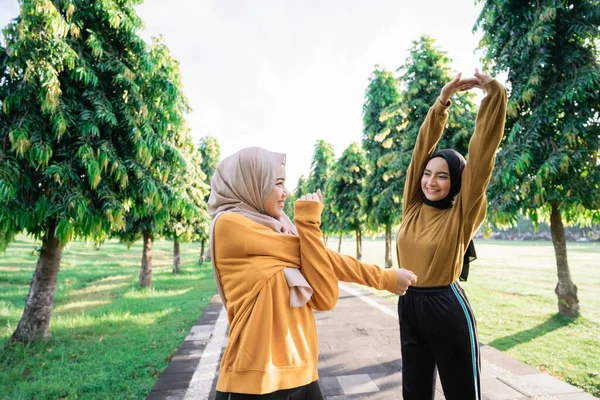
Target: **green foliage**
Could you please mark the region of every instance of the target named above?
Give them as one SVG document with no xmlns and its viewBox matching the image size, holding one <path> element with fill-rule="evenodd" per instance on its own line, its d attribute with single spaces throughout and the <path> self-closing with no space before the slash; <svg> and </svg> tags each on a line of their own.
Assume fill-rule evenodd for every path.
<svg viewBox="0 0 600 400">
<path fill-rule="evenodd" d="M 321 217 L 321 231 L 326 235 L 336 232 L 338 229 L 335 216 L 332 212 L 329 195 L 326 190 L 328 182 L 332 174 L 333 166 L 335 162 L 335 154 L 332 145 L 323 140 L 318 140 L 315 146 L 311 167 L 311 171 L 307 181 L 303 189 L 306 193 L 313 193 L 320 189 L 324 196 L 325 207 Z"/>
<path fill-rule="evenodd" d="M 206 174 L 206 178 L 205 182 L 210 185 L 210 182 L 218 164 L 220 157 L 220 147 L 215 137 L 208 135 L 209 136 L 202 137 L 199 142 L 198 149 L 201 155 L 202 161 L 201 166 L 201 170 Z"/>
<path fill-rule="evenodd" d="M 19 235 L 6 252 L 0 256 L 4 267 L 0 283 L 0 397 L 13 400 L 38 399 L 141 399 L 146 397 L 215 292 L 214 281 L 210 264 L 197 265 L 197 250 L 190 244 L 181 245 L 181 274 L 172 275 L 172 242 L 157 242 L 153 250 L 154 258 L 153 289 L 139 289 L 137 284 L 141 243 L 137 243 L 130 249 L 114 240 L 108 240 L 97 250 L 79 241 L 72 242 L 63 252 L 63 261 L 57 283 L 50 339 L 36 343 L 6 345 L 23 311 L 31 278 L 37 257 L 35 249 L 40 243 Z"/>
<path fill-rule="evenodd" d="M 367 175 L 363 193 L 364 205 L 366 211 L 368 228 L 374 231 L 379 230 L 382 225 L 389 227 L 396 221 L 399 209 L 400 197 L 392 192 L 389 180 L 394 176 L 394 170 L 390 164 L 390 160 L 396 150 L 395 141 L 387 136 L 393 131 L 392 119 L 381 118 L 384 112 L 388 112 L 392 107 L 396 106 L 400 99 L 399 84 L 391 72 L 381 69 L 377 66 L 371 75 L 369 85 L 366 91 L 363 109 L 363 121 L 364 127 L 362 145 L 366 153 L 366 158 L 369 174 Z"/>
<path fill-rule="evenodd" d="M 298 180 L 297 185 L 293 193 L 286 199 L 284 207 L 284 212 L 293 222 L 294 218 L 294 202 L 298 199 L 303 195 L 308 192 L 306 189 L 307 185 L 307 181 L 305 177 L 301 175 Z"/>
<path fill-rule="evenodd" d="M 206 200 L 209 193 L 209 186 L 205 183 L 207 179 L 206 175 L 201 169 L 203 162 L 201 158 L 201 152 L 197 150 L 189 137 L 187 145 L 183 148 L 188 152 L 184 155 L 186 163 L 186 168 L 185 173 L 173 176 L 171 183 L 174 187 L 179 188 L 175 193 L 176 199 L 176 203 L 170 213 L 170 217 L 164 228 L 163 233 L 166 237 L 174 238 L 180 241 L 189 241 L 203 238 L 203 234 L 207 235 L 210 218 L 208 212 Z"/>
<path fill-rule="evenodd" d="M 600 1 L 586 0 L 574 2 L 564 0 L 520 1 L 490 1 L 482 1 L 483 8 L 475 26 L 485 32 L 480 45 L 485 49 L 488 66 L 497 72 L 507 72 L 510 85 L 510 97 L 507 111 L 506 134 L 497 158 L 497 167 L 489 191 L 492 215 L 496 223 L 503 225 L 514 225 L 521 211 L 535 221 L 547 220 L 552 203 L 558 208 L 567 223 L 587 223 L 600 220 L 600 164 L 598 160 L 600 145 L 600 56 L 599 49 Z"/>
<path fill-rule="evenodd" d="M 352 233 L 363 230 L 366 216 L 362 204 L 361 196 L 367 171 L 366 155 L 364 150 L 357 143 L 352 143 L 343 153 L 339 160 L 336 163 L 333 170 L 333 174 L 328 184 L 327 192 L 331 209 L 337 220 L 338 233 L 343 234 Z"/>
<path fill-rule="evenodd" d="M 190 139 L 184 116 L 189 110 L 187 100 L 183 94 L 178 62 L 171 55 L 167 47 L 156 39 L 145 55 L 142 85 L 139 90 L 146 102 L 144 110 L 145 118 L 134 144 L 129 150 L 136 156 L 130 164 L 132 172 L 126 191 L 127 198 L 130 203 L 130 210 L 126 218 L 126 229 L 118 235 L 126 241 L 136 241 L 143 232 L 160 233 L 167 223 L 173 222 L 172 217 L 185 219 L 186 212 L 193 221 L 192 214 L 201 215 L 200 204 L 194 204 L 194 197 L 199 201 L 206 189 L 204 184 L 205 174 L 197 170 L 196 152 Z"/>
<path fill-rule="evenodd" d="M 139 220 L 152 214 L 157 218 L 146 223 L 165 223 L 173 198 L 174 188 L 168 185 L 169 177 L 181 173 L 185 165 L 180 149 L 186 138 L 183 115 L 188 110 L 182 95 L 177 62 L 171 58 L 166 47 L 157 41 L 150 47 L 137 35 L 142 24 L 133 8 L 139 1 L 55 1 L 31 0 L 22 3 L 20 15 L 5 28 L 6 49 L 0 55 L 0 99 L 3 111 L 0 115 L 0 135 L 4 146 L 0 147 L 0 227 L 2 247 L 19 232 L 26 232 L 40 239 L 50 226 L 57 226 L 56 233 L 62 245 L 77 237 L 98 241 L 104 240 L 109 233 L 124 230 L 127 215 Z"/>
<path fill-rule="evenodd" d="M 200 218 L 195 221 L 194 240 L 209 240 L 209 228 L 211 220 L 210 216 L 208 214 L 206 203 L 210 189 L 211 180 L 220 159 L 220 147 L 215 137 L 209 135 L 201 138 L 198 145 L 199 159 L 201 158 L 200 169 L 205 175 L 204 183 L 208 186 L 208 191 L 205 198 L 203 200 L 203 212 Z"/>
<path fill-rule="evenodd" d="M 396 140 L 397 144 L 395 153 L 389 161 L 393 171 L 393 178 L 391 182 L 391 189 L 396 196 L 402 196 L 407 170 L 410 163 L 420 127 L 424 121 L 429 109 L 437 100 L 443 86 L 453 78 L 448 65 L 451 60 L 440 50 L 436 47 L 434 39 L 423 35 L 418 41 L 414 41 L 409 56 L 404 64 L 400 69 L 402 73 L 400 80 L 402 91 L 400 102 L 389 110 L 382 118 L 390 118 L 392 129 L 391 140 Z M 453 104 L 449 110 L 449 116 L 444 133 L 437 149 L 451 148 L 466 156 L 470 137 L 473 131 L 476 113 L 475 106 L 472 101 L 473 94 L 466 92 L 455 95 L 452 99 Z"/>
</svg>

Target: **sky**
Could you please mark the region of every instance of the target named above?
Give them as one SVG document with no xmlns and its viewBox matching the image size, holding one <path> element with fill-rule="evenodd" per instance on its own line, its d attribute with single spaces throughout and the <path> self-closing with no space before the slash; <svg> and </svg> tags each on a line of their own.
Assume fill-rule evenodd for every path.
<svg viewBox="0 0 600 400">
<path fill-rule="evenodd" d="M 404 63 L 413 41 L 426 34 L 436 39 L 437 46 L 452 59 L 451 68 L 471 77 L 475 67 L 480 65 L 481 53 L 476 50 L 481 34 L 472 32 L 481 7 L 472 0 L 250 0 L 243 1 L 224 0 L 147 0 L 136 9 L 146 26 L 141 35 L 147 40 L 160 35 L 180 64 L 184 91 L 192 110 L 186 119 L 197 144 L 200 137 L 210 134 L 217 137 L 223 158 L 245 147 L 256 146 L 287 154 L 287 187 L 293 190 L 300 175 L 308 175 L 315 143 L 321 138 L 332 144 L 337 158 L 353 142 L 362 141 L 362 107 L 370 76 L 376 65 L 394 71 Z M 19 11 L 18 0 L 0 0 L 0 26 L 4 27 Z"/>
</svg>

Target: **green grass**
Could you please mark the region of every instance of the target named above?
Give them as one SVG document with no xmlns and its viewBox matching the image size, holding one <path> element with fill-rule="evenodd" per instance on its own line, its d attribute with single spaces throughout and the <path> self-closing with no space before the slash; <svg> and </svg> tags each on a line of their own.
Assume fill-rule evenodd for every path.
<svg viewBox="0 0 600 400">
<path fill-rule="evenodd" d="M 141 290 L 137 285 L 142 248 L 140 242 L 129 249 L 114 240 L 103 244 L 100 251 L 76 241 L 64 251 L 56 289 L 55 304 L 50 328 L 51 338 L 41 343 L 3 348 L 21 317 L 37 257 L 35 253 L 36 244 L 31 240 L 21 237 L 0 258 L 0 399 L 136 399 L 145 398 L 214 293 L 215 289 L 210 264 L 198 264 L 199 245 L 195 244 L 181 244 L 182 274 L 172 275 L 172 242 L 156 242 L 153 251 L 153 288 Z"/>
<path fill-rule="evenodd" d="M 557 281 L 556 266 L 552 244 L 548 242 L 516 242 L 476 240 L 478 259 L 471 266 L 469 281 L 461 283 L 468 296 L 478 322 L 479 339 L 519 360 L 562 379 L 585 390 L 595 396 L 600 396 L 600 243 L 568 243 L 568 256 L 572 278 L 578 289 L 581 316 L 576 319 L 564 318 L 558 314 L 557 300 L 554 290 Z M 382 240 L 367 240 L 363 244 L 363 261 L 383 265 L 385 244 Z M 355 256 L 355 241 L 347 238 L 342 247 L 342 252 Z M 331 238 L 329 245 L 337 250 L 337 238 Z M 396 302 L 395 295 L 380 293 Z"/>
</svg>

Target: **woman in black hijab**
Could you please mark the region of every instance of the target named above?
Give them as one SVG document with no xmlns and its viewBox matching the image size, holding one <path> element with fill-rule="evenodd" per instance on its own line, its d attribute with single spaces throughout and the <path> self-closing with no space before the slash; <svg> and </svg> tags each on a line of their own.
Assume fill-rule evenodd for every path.
<svg viewBox="0 0 600 400">
<path fill-rule="evenodd" d="M 472 239 L 485 218 L 487 205 L 485 192 L 492 173 L 495 155 L 503 134 L 507 98 L 505 89 L 493 78 L 476 70 L 475 78 L 461 79 L 460 74 L 443 88 L 439 98 L 431 108 L 420 130 L 407 173 L 403 199 L 403 220 L 397 236 L 397 251 L 399 267 L 412 270 L 419 278 L 417 284 L 409 288 L 405 296 L 399 298 L 398 309 L 401 335 L 403 400 L 434 399 L 436 370 L 437 366 L 446 400 L 481 400 L 479 351 L 475 319 L 464 291 L 458 284 L 459 279 L 467 279 L 469 262 L 476 258 Z M 449 149 L 434 152 L 443 132 L 451 97 L 455 92 L 481 87 L 488 95 L 483 99 L 477 116 L 475 131 L 469 145 L 468 162 L 458 152 Z"/>
</svg>

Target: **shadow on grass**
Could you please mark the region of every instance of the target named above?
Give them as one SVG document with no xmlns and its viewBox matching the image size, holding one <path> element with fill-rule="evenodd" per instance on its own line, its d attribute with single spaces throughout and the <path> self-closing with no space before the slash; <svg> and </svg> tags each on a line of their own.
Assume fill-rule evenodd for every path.
<svg viewBox="0 0 600 400">
<path fill-rule="evenodd" d="M 568 318 L 556 313 L 544 322 L 532 328 L 496 339 L 487 344 L 501 351 L 505 351 L 521 344 L 543 336 L 549 333 L 567 326 L 575 322 L 577 319 Z"/>
</svg>

